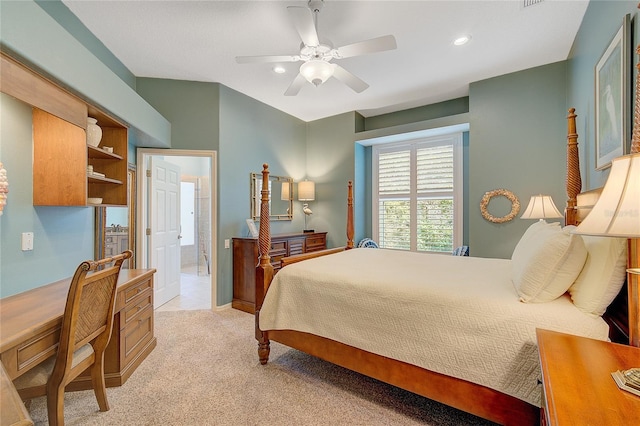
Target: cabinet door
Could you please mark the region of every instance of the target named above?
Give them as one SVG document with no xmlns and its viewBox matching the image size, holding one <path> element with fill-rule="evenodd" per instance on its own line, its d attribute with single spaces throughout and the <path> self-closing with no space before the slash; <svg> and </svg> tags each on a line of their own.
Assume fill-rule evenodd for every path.
<svg viewBox="0 0 640 426">
<path fill-rule="evenodd" d="M 305 248 L 305 238 L 303 237 L 301 238 L 293 238 L 289 240 L 289 251 L 288 255 L 290 256 L 305 253 L 306 249 Z"/>
<path fill-rule="evenodd" d="M 34 107 L 33 112 L 33 204 L 44 206 L 85 206 L 87 202 L 87 177 L 86 173 L 87 159 L 86 138 L 84 129 L 69 123 L 53 115 Z"/>
</svg>

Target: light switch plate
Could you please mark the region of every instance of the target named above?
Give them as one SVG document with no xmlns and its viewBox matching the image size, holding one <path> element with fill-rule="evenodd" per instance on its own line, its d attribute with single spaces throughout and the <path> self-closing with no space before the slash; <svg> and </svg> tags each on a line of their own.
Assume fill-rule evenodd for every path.
<svg viewBox="0 0 640 426">
<path fill-rule="evenodd" d="M 33 232 L 25 232 L 21 234 L 21 247 L 22 251 L 29 251 L 33 250 L 33 244 L 34 236 Z"/>
</svg>

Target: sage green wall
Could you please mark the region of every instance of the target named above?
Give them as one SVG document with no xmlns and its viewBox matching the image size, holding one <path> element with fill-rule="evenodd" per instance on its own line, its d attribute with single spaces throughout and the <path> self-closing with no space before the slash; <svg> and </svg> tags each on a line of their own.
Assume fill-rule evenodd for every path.
<svg viewBox="0 0 640 426">
<path fill-rule="evenodd" d="M 630 49 L 637 45 L 640 38 L 640 25 L 638 25 L 638 1 L 590 1 L 579 31 L 572 47 L 567 66 L 567 108 L 574 107 L 578 116 L 576 120 L 579 139 L 580 162 L 582 174 L 583 191 L 603 186 L 609 173 L 609 168 L 602 171 L 595 171 L 595 67 L 602 55 L 621 26 L 623 18 L 626 14 L 631 14 L 633 31 Z M 638 62 L 638 56 L 634 54 L 630 68 L 634 70 L 634 76 L 638 73 L 634 65 Z"/>
<path fill-rule="evenodd" d="M 0 93 L 0 158 L 7 172 L 9 187 L 7 202 L 0 219 L 0 297 L 10 296 L 72 275 L 79 263 L 87 259 L 93 258 L 93 239 L 94 209 L 86 207 L 37 207 L 33 205 L 32 155 L 32 107 L 10 96 Z M 22 232 L 34 232 L 34 251 L 21 251 L 21 236 Z"/>
<path fill-rule="evenodd" d="M 306 162 L 305 153 L 306 126 L 304 122 L 217 83 L 210 83 L 161 79 L 137 78 L 137 92 L 172 123 L 172 148 L 192 150 L 218 150 L 217 181 L 218 200 L 217 221 L 217 255 L 217 300 L 219 305 L 230 304 L 232 297 L 232 251 L 224 248 L 224 240 L 247 235 L 248 231 L 245 220 L 250 217 L 250 198 L 249 175 L 253 172 L 261 172 L 263 163 L 269 163 L 271 174 L 290 176 L 298 181 L 305 177 Z M 299 203 L 294 204 L 294 221 L 270 221 L 272 233 L 302 231 L 303 219 Z"/>
<path fill-rule="evenodd" d="M 564 186 L 566 171 L 566 122 L 565 95 L 566 61 L 556 63 L 473 83 L 470 87 L 469 197 L 467 204 L 469 211 L 469 245 L 473 256 L 486 257 L 509 258 L 518 241 L 532 221 L 517 218 L 506 223 L 498 224 L 487 221 L 481 215 L 479 204 L 485 192 L 501 188 L 509 190 L 517 196 L 524 211 L 531 196 L 539 193 L 551 195 L 559 209 L 563 208 L 566 199 Z M 489 205 L 489 211 L 493 216 L 500 217 L 509 213 L 512 205 L 503 197 L 495 197 Z"/>
<path fill-rule="evenodd" d="M 248 235 L 248 230 L 245 220 L 250 217 L 250 196 L 249 175 L 253 172 L 262 172 L 262 163 L 268 163 L 272 175 L 291 176 L 297 183 L 305 177 L 306 163 L 306 126 L 304 122 L 247 96 L 221 85 L 219 110 L 220 116 L 219 180 L 218 253 L 218 304 L 230 303 L 232 298 L 232 254 L 230 249 L 224 249 L 224 239 Z M 303 215 L 300 202 L 295 201 L 293 221 L 270 221 L 272 234 L 303 231 Z"/>
<path fill-rule="evenodd" d="M 411 123 L 443 117 L 466 113 L 469 111 L 469 97 L 464 97 L 442 102 L 408 109 L 397 112 L 378 115 L 379 116 L 368 117 L 364 119 L 364 130 L 366 131 L 391 127 Z"/>
<path fill-rule="evenodd" d="M 111 69 L 121 80 L 134 89 L 136 81 L 135 77 L 113 53 L 107 49 L 101 41 L 91 33 L 77 17 L 68 8 L 65 4 L 58 0 L 35 0 L 37 4 L 71 34 L 77 40 L 91 52 L 97 58 Z"/>
<path fill-rule="evenodd" d="M 80 262 L 93 257 L 94 229 L 94 209 L 69 207 L 34 207 L 32 201 L 32 128 L 31 107 L 3 94 L 0 116 L 1 124 L 0 149 L 4 166 L 8 173 L 10 188 L 8 203 L 0 220 L 1 241 L 0 246 L 0 297 L 7 296 L 34 288 L 71 275 Z M 130 124 L 130 144 L 148 143 L 152 146 L 170 146 L 170 123 L 154 110 L 138 95 L 63 26 L 34 1 L 1 1 L 0 6 L 0 47 L 2 51 L 21 60 L 78 96 Z M 34 232 L 34 250 L 25 252 L 20 249 L 20 236 L 22 232 Z"/>
<path fill-rule="evenodd" d="M 220 85 L 216 83 L 210 83 L 150 78 L 138 78 L 136 82 L 137 92 L 159 112 L 171 122 L 171 149 L 219 150 L 219 91 Z"/>
<path fill-rule="evenodd" d="M 1 1 L 0 28 L 0 48 L 11 55 L 59 84 L 67 90 L 129 125 L 129 130 L 133 135 L 131 141 L 153 147 L 170 147 L 170 123 L 140 98 L 138 94 L 107 66 L 34 1 Z"/>
<path fill-rule="evenodd" d="M 356 116 L 355 112 L 351 112 L 307 123 L 306 158 L 308 178 L 316 183 L 316 200 L 311 203 L 313 214 L 308 226 L 314 230 L 327 231 L 327 243 L 328 247 L 344 246 L 346 242 L 346 218 L 347 182 L 355 178 L 355 128 Z M 356 200 L 357 209 L 364 200 Z M 357 192 L 358 186 L 364 184 L 355 182 Z"/>
</svg>

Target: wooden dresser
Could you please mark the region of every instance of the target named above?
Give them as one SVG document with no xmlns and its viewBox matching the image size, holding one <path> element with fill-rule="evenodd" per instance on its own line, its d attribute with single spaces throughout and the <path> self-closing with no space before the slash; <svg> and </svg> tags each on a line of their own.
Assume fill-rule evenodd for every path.
<svg viewBox="0 0 640 426">
<path fill-rule="evenodd" d="M 255 313 L 255 269 L 258 262 L 258 242 L 256 238 L 233 238 L 233 294 L 232 307 L 250 313 Z M 281 261 L 283 257 L 326 249 L 326 232 L 282 234 L 272 236 L 271 243 L 270 257 L 275 273 L 281 268 Z"/>
<path fill-rule="evenodd" d="M 56 353 L 66 298 L 71 280 L 69 278 L 15 295 L 0 299 L 0 322 L 1 326 L 0 343 L 0 358 L 9 378 L 14 379 Z M 156 345 L 156 339 L 154 335 L 153 280 L 155 269 L 121 269 L 119 278 L 112 335 L 105 354 L 105 379 L 107 387 L 120 386 L 125 382 Z M 84 373 L 66 388 L 70 390 L 91 389 L 91 377 Z"/>
</svg>

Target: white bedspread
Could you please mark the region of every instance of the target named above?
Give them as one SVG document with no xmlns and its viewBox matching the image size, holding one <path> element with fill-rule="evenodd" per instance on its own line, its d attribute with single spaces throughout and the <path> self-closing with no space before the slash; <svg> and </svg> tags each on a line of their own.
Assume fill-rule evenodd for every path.
<svg viewBox="0 0 640 426">
<path fill-rule="evenodd" d="M 260 329 L 288 329 L 312 333 L 371 352 L 489 387 L 540 407 L 540 372 L 535 329 L 542 328 L 604 340 L 608 339 L 608 326 L 601 318 L 586 315 L 577 309 L 566 295 L 552 302 L 540 304 L 521 304 L 511 281 L 511 260 L 423 254 L 364 248 L 351 250 L 290 265 L 277 273 L 269 289 L 260 313 Z"/>
</svg>

